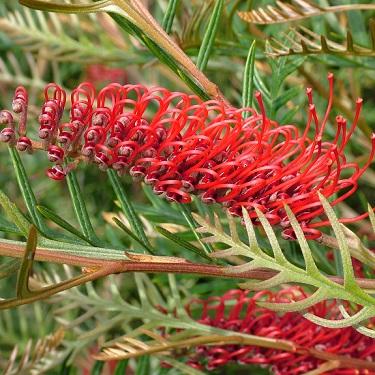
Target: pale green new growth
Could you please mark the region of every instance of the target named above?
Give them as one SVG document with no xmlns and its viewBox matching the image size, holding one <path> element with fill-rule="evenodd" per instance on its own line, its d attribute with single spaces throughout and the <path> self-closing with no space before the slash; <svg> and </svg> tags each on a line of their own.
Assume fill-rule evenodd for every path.
<svg viewBox="0 0 375 375">
<path fill-rule="evenodd" d="M 280 244 L 272 227 L 262 212 L 257 210 L 257 214 L 272 248 L 273 256 L 269 255 L 261 249 L 258 243 L 253 225 L 246 209 L 243 209 L 243 216 L 249 240 L 247 244 L 242 242 L 239 238 L 234 220 L 231 215 L 227 215 L 231 234 L 226 233 L 216 217 L 214 225 L 207 217 L 206 220 L 195 214 L 196 221 L 202 226 L 197 230 L 201 233 L 207 233 L 211 235 L 204 240 L 212 244 L 223 243 L 227 245 L 228 249 L 217 251 L 211 255 L 215 257 L 226 258 L 232 256 L 241 256 L 250 259 L 246 264 L 229 268 L 227 272 L 242 271 L 242 272 L 256 268 L 266 269 L 279 272 L 276 275 L 265 281 L 259 281 L 255 280 L 241 284 L 242 288 L 254 290 L 262 290 L 288 283 L 310 286 L 316 288 L 315 293 L 303 300 L 289 304 L 259 303 L 262 307 L 280 311 L 299 311 L 303 313 L 306 309 L 324 300 L 333 299 L 348 301 L 364 307 L 352 316 L 348 314 L 340 320 L 327 320 L 306 312 L 305 316 L 316 323 L 334 328 L 344 327 L 352 325 L 359 325 L 367 319 L 375 316 L 375 300 L 372 296 L 361 289 L 354 277 L 354 273 L 351 261 L 351 256 L 345 235 L 332 208 L 324 197 L 320 196 L 323 206 L 332 226 L 340 247 L 344 277 L 344 285 L 339 285 L 328 278 L 317 266 L 308 243 L 299 224 L 292 211 L 286 205 L 286 210 L 292 226 L 299 242 L 305 263 L 305 268 L 300 268 L 291 263 L 284 255 Z M 360 325 L 359 328 L 363 334 L 373 336 L 375 332 Z"/>
</svg>

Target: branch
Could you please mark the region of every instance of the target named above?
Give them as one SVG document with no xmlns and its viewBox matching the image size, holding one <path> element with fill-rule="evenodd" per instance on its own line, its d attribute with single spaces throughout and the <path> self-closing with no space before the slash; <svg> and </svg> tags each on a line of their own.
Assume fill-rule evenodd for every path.
<svg viewBox="0 0 375 375">
<path fill-rule="evenodd" d="M 218 87 L 205 76 L 182 50 L 178 45 L 163 29 L 139 0 L 110 0 L 100 1 L 94 4 L 68 4 L 58 3 L 54 1 L 28 0 L 19 0 L 19 3 L 30 8 L 39 10 L 63 13 L 82 13 L 103 12 L 116 13 L 123 17 L 142 30 L 145 35 L 164 50 L 184 68 L 201 86 L 212 99 L 219 100 L 226 107 L 232 107 L 228 101 L 220 91 Z"/>
<path fill-rule="evenodd" d="M 32 254 L 34 260 L 66 264 L 83 267 L 83 274 L 63 282 L 36 290 L 29 290 L 29 293 L 22 296 L 0 301 L 0 310 L 14 307 L 44 299 L 60 292 L 109 275 L 130 272 L 155 273 L 192 274 L 197 274 L 212 277 L 237 278 L 241 279 L 264 280 L 268 280 L 277 275 L 279 273 L 271 270 L 258 269 L 243 271 L 236 271 L 227 266 L 220 266 L 190 262 L 183 258 L 143 255 L 125 252 L 125 256 L 129 259 L 124 261 L 112 260 L 98 259 L 55 252 L 50 250 L 36 248 Z M 25 251 L 24 246 L 4 243 L 1 243 L 0 250 L 0 255 L 9 256 L 17 258 L 25 258 Z M 375 289 L 375 280 L 363 279 L 355 279 L 360 287 L 368 289 Z M 330 280 L 340 285 L 344 283 L 343 278 L 330 276 Z M 232 270 L 228 274 L 228 269 Z M 31 230 L 35 230 L 32 226 Z"/>
</svg>

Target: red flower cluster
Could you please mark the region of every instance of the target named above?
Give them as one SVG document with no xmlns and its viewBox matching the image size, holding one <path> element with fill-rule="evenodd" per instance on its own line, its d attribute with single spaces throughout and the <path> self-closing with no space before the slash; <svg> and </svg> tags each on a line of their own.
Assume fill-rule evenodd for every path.
<svg viewBox="0 0 375 375">
<path fill-rule="evenodd" d="M 205 301 L 198 299 L 192 301 L 187 308 L 188 313 L 195 320 L 203 324 L 230 331 L 254 335 L 259 337 L 286 340 L 293 343 L 300 354 L 269 348 L 250 345 L 237 344 L 197 347 L 189 352 L 187 363 L 194 368 L 212 370 L 232 362 L 242 365 L 257 364 L 271 368 L 273 374 L 282 375 L 301 375 L 318 368 L 325 361 L 312 353 L 312 349 L 331 354 L 344 356 L 348 361 L 337 369 L 328 371 L 330 375 L 375 375 L 375 369 L 356 369 L 349 359 L 361 359 L 373 364 L 375 360 L 375 343 L 373 339 L 362 335 L 351 327 L 336 329 L 332 329 L 319 326 L 305 319 L 300 313 L 290 312 L 282 314 L 259 307 L 255 303 L 263 300 L 280 303 L 289 303 L 306 297 L 300 287 L 294 287 L 275 293 L 268 291 L 258 292 L 251 296 L 252 292 L 240 290 L 230 290 L 221 297 L 212 297 Z M 342 317 L 336 302 L 329 302 L 325 301 L 314 306 L 308 310 L 319 316 L 337 319 Z"/>
<path fill-rule="evenodd" d="M 168 200 L 183 203 L 190 203 L 192 194 L 196 195 L 206 204 L 219 203 L 234 215 L 242 216 L 241 206 L 245 206 L 254 222 L 258 224 L 255 208 L 261 209 L 272 225 L 282 227 L 284 238 L 295 238 L 283 205 L 288 204 L 296 216 L 307 237 L 311 239 L 319 238 L 321 232 L 315 228 L 328 223 L 312 222 L 324 211 L 317 192 L 328 198 L 337 193 L 343 193 L 330 204 L 334 205 L 356 191 L 358 179 L 370 164 L 374 154 L 375 136 L 372 137 L 373 147 L 367 164 L 361 169 L 355 164 L 347 163 L 343 151 L 356 126 L 362 100 L 358 98 L 355 120 L 349 130 L 342 115 L 336 118 L 337 134 L 332 142 L 323 141 L 323 134 L 333 97 L 333 75 L 329 73 L 330 91 L 330 102 L 323 121 L 319 122 L 312 99 L 312 89 L 307 89 L 309 100 L 309 119 L 305 130 L 301 136 L 296 127 L 291 125 L 280 126 L 266 117 L 260 92 L 255 93 L 261 109 L 261 114 L 250 108 L 225 108 L 219 101 L 202 102 L 197 96 L 174 92 L 158 87 L 147 89 L 140 85 L 129 85 L 109 84 L 96 97 L 92 85 L 88 83 L 80 84 L 71 94 L 70 122 L 61 124 L 66 98 L 65 92 L 55 84 L 49 84 L 45 90 L 45 102 L 39 119 L 40 127 L 38 135 L 42 139 L 41 148 L 48 150 L 48 158 L 56 164 L 46 172 L 52 178 L 60 180 L 81 161 L 97 163 L 102 171 L 112 167 L 121 176 L 128 173 L 136 180 L 144 180 L 146 184 L 151 185 L 155 194 L 165 196 Z M 19 122 L 19 138 L 17 139 L 12 115 L 7 111 L 2 111 L 1 122 L 6 125 L 0 134 L 0 140 L 30 153 L 37 144 L 26 137 L 27 94 L 24 88 L 17 88 L 12 110 L 21 114 Z M 247 119 L 241 115 L 247 110 L 253 114 Z M 74 158 L 74 162 L 65 163 L 66 157 Z M 346 178 L 341 177 L 344 171 Z"/>
</svg>

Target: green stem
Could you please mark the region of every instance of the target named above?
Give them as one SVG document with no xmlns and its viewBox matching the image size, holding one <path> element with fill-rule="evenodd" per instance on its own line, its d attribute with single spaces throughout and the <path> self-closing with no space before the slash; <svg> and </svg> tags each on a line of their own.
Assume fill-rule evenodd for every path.
<svg viewBox="0 0 375 375">
<path fill-rule="evenodd" d="M 127 19 L 143 31 L 145 35 L 161 47 L 174 59 L 198 82 L 211 98 L 220 101 L 225 107 L 231 107 L 229 102 L 220 91 L 218 87 L 207 78 L 181 49 L 178 45 L 164 30 L 157 22 L 142 3 L 138 0 L 106 0 L 98 2 L 94 4 L 71 4 L 57 3 L 53 1 L 31 0 L 19 0 L 20 4 L 24 5 L 31 8 L 46 11 L 66 13 L 85 13 L 102 12 L 117 13 Z"/>
</svg>

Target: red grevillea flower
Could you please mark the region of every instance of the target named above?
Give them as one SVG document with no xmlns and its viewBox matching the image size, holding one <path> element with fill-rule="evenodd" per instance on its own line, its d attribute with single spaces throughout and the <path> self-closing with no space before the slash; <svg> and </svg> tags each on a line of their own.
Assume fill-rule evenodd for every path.
<svg viewBox="0 0 375 375">
<path fill-rule="evenodd" d="M 39 121 L 40 125 L 39 136 L 42 140 L 42 148 L 48 150 L 48 158 L 56 164 L 46 172 L 53 179 L 60 180 L 82 160 L 98 164 L 100 169 L 114 168 L 120 176 L 128 173 L 136 180 L 142 180 L 153 188 L 155 194 L 165 196 L 168 200 L 183 203 L 190 202 L 194 193 L 206 204 L 219 203 L 233 215 L 242 216 L 241 206 L 246 208 L 255 224 L 259 224 L 255 208 L 263 212 L 272 225 L 282 227 L 284 238 L 295 238 L 283 204 L 288 204 L 309 239 L 318 239 L 322 233 L 315 228 L 329 223 L 313 221 L 324 211 L 317 192 L 328 198 L 337 193 L 342 194 L 330 203 L 336 205 L 356 190 L 358 179 L 371 163 L 374 154 L 375 136 L 372 136 L 372 150 L 367 163 L 361 170 L 358 165 L 346 161 L 344 149 L 356 126 L 363 99 L 358 99 L 354 123 L 348 129 L 345 118 L 336 116 L 337 132 L 333 141 L 328 142 L 323 139 L 324 130 L 331 107 L 333 94 L 333 74 L 329 74 L 330 98 L 327 110 L 323 120 L 319 121 L 312 98 L 312 89 L 306 89 L 309 100 L 309 119 L 303 134 L 299 134 L 298 129 L 291 125 L 280 126 L 275 122 L 267 118 L 260 93 L 255 93 L 261 109 L 260 115 L 252 108 L 225 108 L 222 103 L 214 100 L 203 102 L 196 96 L 167 90 L 159 87 L 148 89 L 140 85 L 129 85 L 109 84 L 96 97 L 92 85 L 88 83 L 80 84 L 71 94 L 70 122 L 61 124 L 61 120 L 66 98 L 64 91 L 55 84 L 47 85 L 45 92 L 45 101 Z M 20 138 L 16 140 L 13 116 L 7 111 L 2 112 L 1 121 L 5 126 L 0 135 L 0 140 L 20 150 L 33 151 L 33 142 L 26 137 L 26 119 L 27 101 L 26 90 L 18 87 L 12 109 L 21 114 L 19 129 Z M 66 157 L 74 158 L 73 162 L 65 164 Z M 249 111 L 252 115 L 245 119 L 242 114 Z"/>
<path fill-rule="evenodd" d="M 186 310 L 193 319 L 203 324 L 230 331 L 292 342 L 296 349 L 305 354 L 299 354 L 278 349 L 239 344 L 208 346 L 199 346 L 189 352 L 187 363 L 195 368 L 211 370 L 233 362 L 242 365 L 257 364 L 271 368 L 273 374 L 282 375 L 301 375 L 318 368 L 325 361 L 311 353 L 312 349 L 356 359 L 361 359 L 373 363 L 375 359 L 375 343 L 372 338 L 364 336 L 351 327 L 336 329 L 321 327 L 307 320 L 300 314 L 296 312 L 289 312 L 282 314 L 262 308 L 255 304 L 259 301 L 269 301 L 283 303 L 299 300 L 306 297 L 301 287 L 294 287 L 275 293 L 265 291 L 254 293 L 242 290 L 230 290 L 221 297 L 212 297 L 205 301 L 198 299 L 192 300 Z M 324 301 L 308 309 L 309 311 L 319 316 L 337 319 L 342 317 L 335 301 L 331 302 Z M 367 369 L 356 369 L 351 367 L 341 367 L 324 373 L 334 375 L 375 375 L 375 370 Z"/>
</svg>

